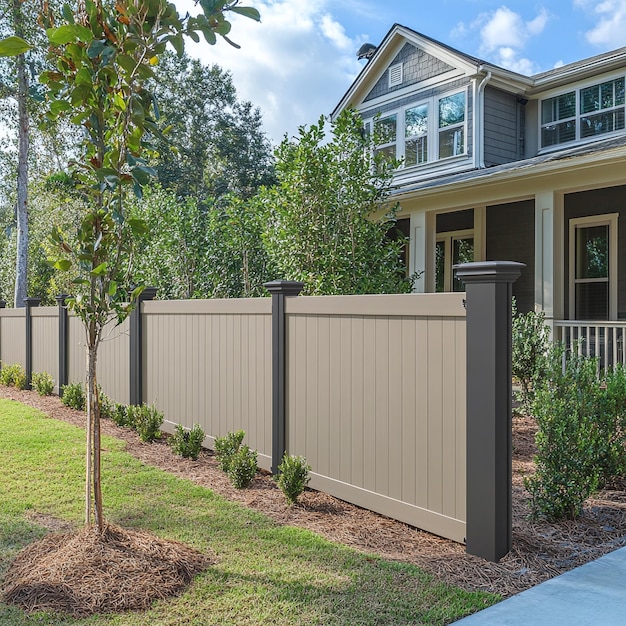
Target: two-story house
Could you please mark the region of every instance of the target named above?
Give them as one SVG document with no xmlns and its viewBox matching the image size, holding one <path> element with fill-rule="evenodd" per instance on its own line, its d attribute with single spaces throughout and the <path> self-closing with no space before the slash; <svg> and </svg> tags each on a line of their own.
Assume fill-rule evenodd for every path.
<svg viewBox="0 0 626 626">
<path fill-rule="evenodd" d="M 400 202 L 399 227 L 410 237 L 409 270 L 423 272 L 415 287 L 418 292 L 463 290 L 451 271 L 453 264 L 476 260 L 515 260 L 528 266 L 513 288 L 519 309 L 543 311 L 558 337 L 568 341 L 584 336 L 586 350 L 608 360 L 622 359 L 626 320 L 626 144 L 625 109 L 626 47 L 532 76 L 521 75 L 465 54 L 396 23 L 377 48 L 332 114 L 351 106 L 360 112 L 367 128 L 376 124 L 384 142 L 377 148 L 403 160 L 394 178 L 394 198 Z"/>
</svg>

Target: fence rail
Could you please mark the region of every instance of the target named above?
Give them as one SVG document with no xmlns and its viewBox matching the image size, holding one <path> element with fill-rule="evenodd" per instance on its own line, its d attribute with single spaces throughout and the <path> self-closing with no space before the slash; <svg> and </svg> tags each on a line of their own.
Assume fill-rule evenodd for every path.
<svg viewBox="0 0 626 626">
<path fill-rule="evenodd" d="M 613 367 L 619 363 L 626 364 L 626 354 L 624 348 L 624 344 L 626 337 L 626 322 L 582 321 L 554 320 L 555 339 L 563 343 L 568 350 L 576 349 L 581 354 L 592 357 L 597 357 L 601 368 Z"/>
</svg>

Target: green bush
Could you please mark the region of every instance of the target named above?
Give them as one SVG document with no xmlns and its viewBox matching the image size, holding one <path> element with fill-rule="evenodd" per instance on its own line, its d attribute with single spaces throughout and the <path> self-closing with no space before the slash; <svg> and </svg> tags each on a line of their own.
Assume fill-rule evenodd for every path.
<svg viewBox="0 0 626 626">
<path fill-rule="evenodd" d="M 145 442 L 150 442 L 160 438 L 161 434 L 160 429 L 164 419 L 163 413 L 159 412 L 154 405 L 149 405 L 145 404 L 139 405 L 131 405 L 127 407 L 127 413 L 129 421 L 137 432 L 141 440 Z"/>
<path fill-rule="evenodd" d="M 114 411 L 115 404 L 102 390 L 98 385 L 98 396 L 100 404 L 100 414 L 102 418 L 112 419 Z"/>
<path fill-rule="evenodd" d="M 228 473 L 232 457 L 236 454 L 240 447 L 245 436 L 245 431 L 241 430 L 229 433 L 224 437 L 215 438 L 214 446 L 216 458 L 219 465 L 223 471 Z"/>
<path fill-rule="evenodd" d="M 524 314 L 518 313 L 513 300 L 512 333 L 512 374 L 519 382 L 521 389 L 517 399 L 520 401 L 522 410 L 529 411 L 533 401 L 534 391 L 538 382 L 545 374 L 547 363 L 547 356 L 550 345 L 550 331 L 545 322 L 545 317 L 544 313 L 529 312 Z"/>
<path fill-rule="evenodd" d="M 190 431 L 184 429 L 182 425 L 178 424 L 175 428 L 175 432 L 170 439 L 170 444 L 174 453 L 186 458 L 197 460 L 201 450 L 205 435 L 201 427 L 196 423 Z"/>
<path fill-rule="evenodd" d="M 242 489 L 249 486 L 258 470 L 257 459 L 257 452 L 251 449 L 245 444 L 239 446 L 238 450 L 231 456 L 227 473 L 234 487 L 238 489 Z"/>
<path fill-rule="evenodd" d="M 305 457 L 285 454 L 281 463 L 278 467 L 279 474 L 276 479 L 279 487 L 290 504 L 295 504 L 298 498 L 303 492 L 310 479 L 309 474 L 311 466 L 307 464 Z"/>
<path fill-rule="evenodd" d="M 38 372 L 32 372 L 32 387 L 37 391 L 40 396 L 44 396 L 51 395 L 54 390 L 54 381 L 51 375 L 46 372 L 36 373 Z"/>
<path fill-rule="evenodd" d="M 26 374 L 24 368 L 19 364 L 13 364 L 11 365 L 4 365 L 0 371 L 0 383 L 9 386 L 13 386 L 22 390 L 26 388 Z"/>
<path fill-rule="evenodd" d="M 604 433 L 597 419 L 601 393 L 597 372 L 597 360 L 571 353 L 564 361 L 564 347 L 556 344 L 549 352 L 545 377 L 538 384 L 535 390 L 532 408 L 538 427 L 536 438 L 537 452 L 535 459 L 536 473 L 525 480 L 525 485 L 531 496 L 531 506 L 534 517 L 543 517 L 551 521 L 574 519 L 580 515 L 584 501 L 594 492 L 598 485 L 601 473 L 600 467 Z"/>
<path fill-rule="evenodd" d="M 111 418 L 114 423 L 118 426 L 123 427 L 133 427 L 134 425 L 129 417 L 129 413 L 128 409 L 130 408 L 123 404 L 119 403 L 114 403 L 112 409 L 111 414 Z"/>
<path fill-rule="evenodd" d="M 68 407 L 84 411 L 86 407 L 86 396 L 84 388 L 82 384 L 78 382 L 74 382 L 62 386 L 62 392 L 61 401 Z"/>
</svg>

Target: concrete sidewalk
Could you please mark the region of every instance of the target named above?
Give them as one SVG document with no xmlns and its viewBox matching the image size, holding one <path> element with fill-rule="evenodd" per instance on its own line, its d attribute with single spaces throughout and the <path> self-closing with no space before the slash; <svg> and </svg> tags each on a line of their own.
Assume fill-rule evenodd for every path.
<svg viewBox="0 0 626 626">
<path fill-rule="evenodd" d="M 622 548 L 602 557 L 509 598 L 493 606 L 453 623 L 462 626 L 618 626 L 624 626 L 626 622 L 626 548 Z"/>
</svg>

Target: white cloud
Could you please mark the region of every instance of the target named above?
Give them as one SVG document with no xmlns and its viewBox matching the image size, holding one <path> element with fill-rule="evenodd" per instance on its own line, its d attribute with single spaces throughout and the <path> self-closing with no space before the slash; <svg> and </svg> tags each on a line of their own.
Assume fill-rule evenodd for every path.
<svg viewBox="0 0 626 626">
<path fill-rule="evenodd" d="M 215 63 L 231 72 L 239 97 L 250 101 L 262 110 L 265 131 L 274 143 L 278 143 L 286 132 L 289 136 L 296 135 L 299 125 L 316 123 L 320 115 L 329 114 L 360 70 L 362 65 L 356 60 L 356 52 L 365 39 L 352 39 L 346 35 L 344 28 L 332 15 L 330 0 L 255 0 L 254 5 L 261 13 L 261 24 L 239 16 L 230 16 L 232 24 L 231 38 L 242 47 L 238 51 L 219 39 L 216 46 L 201 45 L 188 47 L 188 52 L 208 64 Z M 181 0 L 178 4 L 180 10 L 194 11 L 193 4 L 183 5 Z"/>
<path fill-rule="evenodd" d="M 606 49 L 618 48 L 626 45 L 626 0 L 605 0 L 598 2 L 585 1 L 577 0 L 576 5 L 580 8 L 588 12 L 590 18 L 596 22 L 595 26 L 585 33 L 586 40 L 593 45 Z"/>
<path fill-rule="evenodd" d="M 470 32 L 478 30 L 480 35 L 479 55 L 513 71 L 523 74 L 532 74 L 540 70 L 533 61 L 523 56 L 523 52 L 530 39 L 539 35 L 543 32 L 550 18 L 549 14 L 543 7 L 532 20 L 525 21 L 520 14 L 503 5 L 494 11 L 480 14 L 470 25 L 458 24 L 453 31 L 453 36 L 462 36 Z"/>
</svg>

